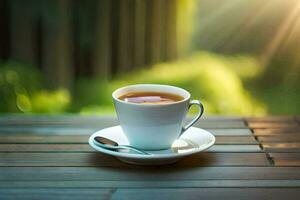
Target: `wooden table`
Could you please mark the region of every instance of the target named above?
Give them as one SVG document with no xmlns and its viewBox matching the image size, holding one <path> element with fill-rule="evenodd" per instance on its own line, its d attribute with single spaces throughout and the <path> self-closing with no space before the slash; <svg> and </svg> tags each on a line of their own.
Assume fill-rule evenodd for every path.
<svg viewBox="0 0 300 200">
<path fill-rule="evenodd" d="M 247 199 L 300 199 L 300 117 L 292 117 L 236 118 L 210 117 L 202 120 L 196 125 L 209 130 L 216 136 L 216 145 L 205 152 L 185 158 L 176 164 L 166 166 L 146 167 L 125 164 L 113 157 L 96 152 L 90 148 L 87 142 L 89 135 L 99 129 L 117 124 L 115 117 L 43 116 L 23 116 L 1 115 L 0 123 L 0 199 L 142 199 Z"/>
</svg>

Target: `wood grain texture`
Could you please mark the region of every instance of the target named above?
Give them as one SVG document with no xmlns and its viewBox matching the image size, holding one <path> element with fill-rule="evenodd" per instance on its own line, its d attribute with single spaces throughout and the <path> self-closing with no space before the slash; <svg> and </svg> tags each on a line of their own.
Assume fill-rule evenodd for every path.
<svg viewBox="0 0 300 200">
<path fill-rule="evenodd" d="M 102 122 L 100 123 L 109 122 L 117 122 L 117 120 L 116 116 L 109 115 L 105 116 L 89 116 L 67 115 L 50 116 L 44 115 L 33 115 L 29 116 L 19 115 L 1 115 L 0 118 L 0 124 L 3 125 L 10 125 L 8 124 L 17 125 L 37 125 L 42 124 L 46 125 L 57 124 L 57 125 L 61 124 L 65 125 L 66 124 L 81 124 L 90 123 L 92 124 Z"/>
<path fill-rule="evenodd" d="M 253 188 L 270 187 L 274 188 L 289 187 L 300 187 L 300 180 L 263 180 L 258 179 L 254 180 L 179 180 L 181 181 L 175 180 L 170 181 L 166 180 L 154 181 L 152 180 L 148 181 L 139 180 L 141 181 L 120 181 L 116 180 L 112 181 L 108 180 L 92 181 L 49 181 L 45 180 L 41 181 L 0 181 L 0 188 L 55 188 L 106 188 L 110 187 L 119 188 L 166 188 L 170 187 L 175 188 L 186 188 L 190 187 L 205 188 L 216 187 L 229 188 L 233 187 L 238 188 Z"/>
<path fill-rule="evenodd" d="M 291 199 L 297 199 L 300 195 L 300 136 L 300 129 L 298 125 L 294 125 L 293 117 L 256 119 L 247 119 L 255 127 L 252 132 L 241 118 L 216 118 L 204 119 L 196 125 L 207 129 L 216 136 L 216 145 L 204 152 L 187 157 L 172 165 L 146 167 L 126 164 L 113 157 L 96 152 L 87 144 L 88 136 L 98 129 L 118 123 L 114 117 L 51 117 L 7 118 L 0 116 L 0 199 L 100 199 L 212 199 L 283 199 L 287 196 Z M 272 159 L 273 163 L 268 160 L 267 155 Z M 259 145 L 263 147 L 263 152 Z"/>
<path fill-rule="evenodd" d="M 117 117 L 113 116 L 83 116 L 79 117 L 73 116 L 65 116 L 47 117 L 43 116 L 39 117 L 35 116 L 27 117 L 16 116 L 16 117 L 9 116 L 5 117 L 0 117 L 0 122 L 1 128 L 8 128 L 12 126 L 14 127 L 18 127 L 22 128 L 27 127 L 33 128 L 38 127 L 56 127 L 67 128 L 65 127 L 80 128 L 96 128 L 98 129 L 116 125 L 118 125 Z M 228 118 L 230 119 L 222 118 L 204 118 L 195 124 L 196 127 L 204 128 L 209 129 L 248 129 L 245 123 L 242 119 L 236 118 Z M 191 121 L 191 117 L 188 117 L 187 121 Z"/>
<path fill-rule="evenodd" d="M 18 134 L 7 134 L 5 135 L 0 135 L 0 144 L 87 144 L 88 142 L 89 135 L 63 135 L 57 136 L 59 135 L 38 135 Z"/>
<path fill-rule="evenodd" d="M 0 144 L 0 152 L 94 152 L 95 150 L 91 148 L 88 144 Z M 260 152 L 262 151 L 259 146 L 260 145 L 215 145 L 210 148 L 204 151 L 211 152 Z"/>
<path fill-rule="evenodd" d="M 115 158 L 110 156 L 99 153 L 94 153 L 89 153 L 0 153 L 0 166 L 67 166 L 115 166 L 115 167 L 124 165 Z M 176 165 L 187 166 L 252 166 L 268 166 L 269 163 L 264 153 L 214 153 L 204 152 L 183 159 Z"/>
<path fill-rule="evenodd" d="M 79 190 L 75 188 L 63 189 L 50 189 L 40 189 L 36 190 L 32 189 L 0 189 L 1 195 L 1 199 L 33 199 L 31 198 L 40 199 L 56 199 L 58 195 L 63 199 L 88 199 L 86 200 L 95 199 L 154 199 L 198 199 L 202 198 L 207 199 L 254 199 L 283 199 L 287 195 L 292 198 L 296 198 L 300 193 L 300 191 L 295 188 L 291 188 L 287 189 L 283 188 L 253 188 L 249 189 L 237 188 L 201 188 L 203 189 L 196 188 L 176 189 L 172 188 L 160 189 L 116 189 L 112 188 L 104 189 L 81 189 Z"/>
<path fill-rule="evenodd" d="M 43 199 L 47 200 L 52 199 L 70 199 L 74 200 L 79 199 L 91 200 L 98 199 L 110 199 L 111 195 L 114 191 L 114 189 L 80 189 L 80 190 L 76 188 L 68 189 L 61 189 L 53 188 L 47 189 L 43 188 L 27 189 L 13 189 L 8 188 L 4 189 L 0 189 L 0 196 L 1 200 L 8 200 L 29 199 L 27 200 L 36 199 Z"/>
<path fill-rule="evenodd" d="M 300 143 L 263 143 L 262 145 L 263 149 L 264 149 L 268 152 L 300 152 Z"/>
<path fill-rule="evenodd" d="M 11 124 L 16 125 L 21 125 L 25 124 L 30 125 L 34 125 L 45 124 L 43 125 L 60 124 L 94 124 L 106 122 L 117 122 L 117 118 L 115 115 L 89 116 L 67 115 L 57 115 L 53 116 L 41 115 L 32 115 L 28 116 L 20 115 L 1 115 L 0 118 L 0 124 L 3 125 L 7 125 Z M 203 122 L 216 123 L 224 123 L 228 122 L 233 124 L 237 124 L 244 123 L 244 121 L 242 118 L 222 117 L 204 117 L 199 120 Z M 188 116 L 188 120 L 192 119 L 192 117 Z"/>
<path fill-rule="evenodd" d="M 278 121 L 280 122 L 266 122 L 256 121 L 254 122 L 248 122 L 248 126 L 251 128 L 300 128 L 299 124 L 295 121 L 284 122 Z"/>
<path fill-rule="evenodd" d="M 300 134 L 300 128 L 296 127 L 292 127 L 294 128 L 269 128 L 257 129 L 253 129 L 254 134 L 258 136 L 263 136 L 276 135 L 280 134 L 279 135 L 298 134 Z"/>
<path fill-rule="evenodd" d="M 286 122 L 290 123 L 291 122 L 295 122 L 296 118 L 297 117 L 291 116 L 267 116 L 263 117 L 248 117 L 244 119 L 248 122 L 274 122 L 277 123 L 275 122 L 283 123 L 281 122 Z"/>
<path fill-rule="evenodd" d="M 300 166 L 300 153 L 270 153 L 270 155 L 273 159 L 276 166 Z"/>
<path fill-rule="evenodd" d="M 113 193 L 112 199 L 133 199 L 131 198 L 140 199 L 151 199 L 155 196 L 155 199 L 188 199 L 192 200 L 205 199 L 222 199 L 226 200 L 239 199 L 276 199 L 285 199 L 287 195 L 292 199 L 298 198 L 300 194 L 300 190 L 296 188 L 292 188 L 288 189 L 284 188 L 280 188 L 276 189 L 272 188 L 214 188 L 199 188 L 173 189 L 140 189 L 139 190 L 133 189 L 120 189 Z"/>
<path fill-rule="evenodd" d="M 251 136 L 253 135 L 250 129 L 244 128 L 232 128 L 220 129 L 210 128 L 205 129 L 207 130 L 213 134 L 213 135 L 218 136 Z M 202 126 L 201 128 L 203 128 Z"/>
<path fill-rule="evenodd" d="M 247 128 L 247 126 L 243 120 L 209 120 L 199 120 L 199 121 L 195 123 L 195 127 L 208 128 L 222 129 L 231 128 L 231 129 L 238 128 Z"/>
<path fill-rule="evenodd" d="M 278 143 L 295 142 L 300 142 L 300 134 L 273 134 L 275 135 L 262 136 L 258 136 L 258 140 L 263 143 Z"/>
<path fill-rule="evenodd" d="M 104 127 L 84 127 L 62 126 L 24 126 L 26 127 L 18 126 L 1 126 L 0 129 L 0 137 L 1 135 L 14 134 L 18 134 L 49 135 L 90 135 L 96 131 L 100 130 L 103 128 L 109 128 L 107 127 L 118 125 L 116 124 L 106 124 L 102 126 Z M 249 136 L 253 135 L 250 129 L 223 129 L 205 128 L 205 129 L 213 134 L 213 135 L 218 136 Z"/>
<path fill-rule="evenodd" d="M 258 144 L 258 141 L 253 137 L 255 136 L 220 136 L 216 135 L 216 144 L 246 144 L 250 145 L 251 144 Z"/>
<path fill-rule="evenodd" d="M 204 151 L 211 152 L 262 152 L 262 150 L 259 145 L 248 145 L 242 144 L 244 145 L 215 145 L 210 148 Z"/>
<path fill-rule="evenodd" d="M 87 144 L 89 136 L 90 135 L 48 135 L 42 135 L 14 134 L 10 134 L 8 135 L 0 135 L 0 144 Z M 249 145 L 254 144 L 258 144 L 258 143 L 253 136 L 216 136 L 216 144 L 229 145 L 244 144 Z"/>
<path fill-rule="evenodd" d="M 66 124 L 61 123 L 44 124 L 17 124 L 1 125 L 1 129 L 4 130 L 5 128 L 9 129 L 10 128 L 62 128 L 60 129 L 68 128 L 83 128 L 98 129 L 107 128 L 107 127 L 119 125 L 117 121 L 101 121 L 103 122 L 91 123 Z M 246 129 L 247 131 L 247 128 L 243 123 L 239 122 L 234 125 L 227 124 L 226 122 L 218 122 L 205 121 L 197 123 L 193 126 L 200 128 L 209 129 L 232 129 L 230 130 L 238 129 L 237 131 Z"/>
<path fill-rule="evenodd" d="M 300 167 L 265 167 L 267 166 L 259 167 L 250 167 L 244 166 L 234 167 L 226 166 L 211 167 L 207 166 L 203 167 L 183 167 L 178 165 L 174 165 L 146 167 L 124 164 L 123 166 L 115 167 L 1 167 L 0 174 L 0 180 L 9 182 L 10 181 L 76 181 L 155 181 L 170 181 L 193 180 L 295 180 L 300 179 Z"/>
<path fill-rule="evenodd" d="M 27 135 L 31 134 L 34 135 L 82 135 L 90 135 L 96 131 L 100 129 L 98 128 L 90 128 L 62 127 L 54 127 L 56 126 L 51 127 L 47 126 L 41 127 L 6 127 L 2 126 L 1 128 L 0 126 L 0 135 L 22 134 Z"/>
<path fill-rule="evenodd" d="M 296 116 L 295 118 L 299 125 L 300 125 L 300 116 Z"/>
<path fill-rule="evenodd" d="M 0 152 L 49 152 L 94 152 L 95 150 L 91 148 L 88 144 L 0 144 Z"/>
<path fill-rule="evenodd" d="M 102 199 L 159 199 L 186 199 L 190 200 L 207 199 L 226 199 L 230 200 L 235 199 L 275 199 L 273 200 L 281 199 L 285 199 L 287 195 L 290 199 L 295 199 L 300 196 L 300 191 L 296 188 L 192 188 L 178 189 L 170 188 L 160 189 L 156 188 L 142 189 L 117 189 L 115 188 L 99 189 L 92 188 L 88 189 L 79 189 L 75 188 L 57 189 L 53 188 L 49 189 L 17 189 L 0 189 L 1 199 L 33 199 L 31 198 L 40 199 L 57 199 L 58 195 L 62 199 Z"/>
</svg>

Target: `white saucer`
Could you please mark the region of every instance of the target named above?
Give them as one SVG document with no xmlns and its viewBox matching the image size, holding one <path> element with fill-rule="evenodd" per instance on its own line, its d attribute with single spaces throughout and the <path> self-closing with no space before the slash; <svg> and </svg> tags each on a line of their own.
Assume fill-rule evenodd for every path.
<svg viewBox="0 0 300 200">
<path fill-rule="evenodd" d="M 132 164 L 145 165 L 157 165 L 168 164 L 173 163 L 179 160 L 180 158 L 200 152 L 212 146 L 215 142 L 215 137 L 209 132 L 205 130 L 198 128 L 192 127 L 187 130 L 179 139 L 175 141 L 170 149 L 153 151 L 147 151 L 152 155 L 147 155 L 139 154 L 134 152 L 122 151 L 115 151 L 106 149 L 98 146 L 94 143 L 94 139 L 96 136 L 100 136 L 108 138 L 116 142 L 120 145 L 129 145 L 128 139 L 123 132 L 120 126 L 114 126 L 109 128 L 103 129 L 92 134 L 89 139 L 89 144 L 96 150 L 103 153 L 110 155 L 115 156 L 122 161 Z"/>
</svg>

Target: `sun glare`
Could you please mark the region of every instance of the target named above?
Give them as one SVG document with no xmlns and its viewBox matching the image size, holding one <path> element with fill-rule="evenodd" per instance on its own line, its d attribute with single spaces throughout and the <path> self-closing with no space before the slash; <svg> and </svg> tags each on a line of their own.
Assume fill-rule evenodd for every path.
<svg viewBox="0 0 300 200">
<path fill-rule="evenodd" d="M 299 21 L 300 13 L 300 1 L 294 1 L 293 3 L 297 2 L 296 3 L 295 5 L 291 5 L 292 8 L 280 25 L 277 31 L 274 36 L 266 46 L 266 47 L 262 54 L 261 59 L 263 66 L 266 66 L 275 54 L 279 49 L 279 48 L 283 46 L 287 43 L 289 38 L 293 37 L 293 33 L 295 33 L 295 29 L 298 27 L 294 25 Z"/>
</svg>

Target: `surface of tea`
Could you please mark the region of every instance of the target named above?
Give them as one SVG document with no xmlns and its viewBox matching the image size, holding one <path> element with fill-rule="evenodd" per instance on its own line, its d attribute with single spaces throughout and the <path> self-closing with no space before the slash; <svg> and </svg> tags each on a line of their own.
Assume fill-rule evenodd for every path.
<svg viewBox="0 0 300 200">
<path fill-rule="evenodd" d="M 153 92 L 132 92 L 128 93 L 119 97 L 119 99 L 124 101 L 133 103 L 142 104 L 164 104 L 171 103 L 183 100 L 183 97 L 176 94 L 169 93 Z"/>
</svg>

